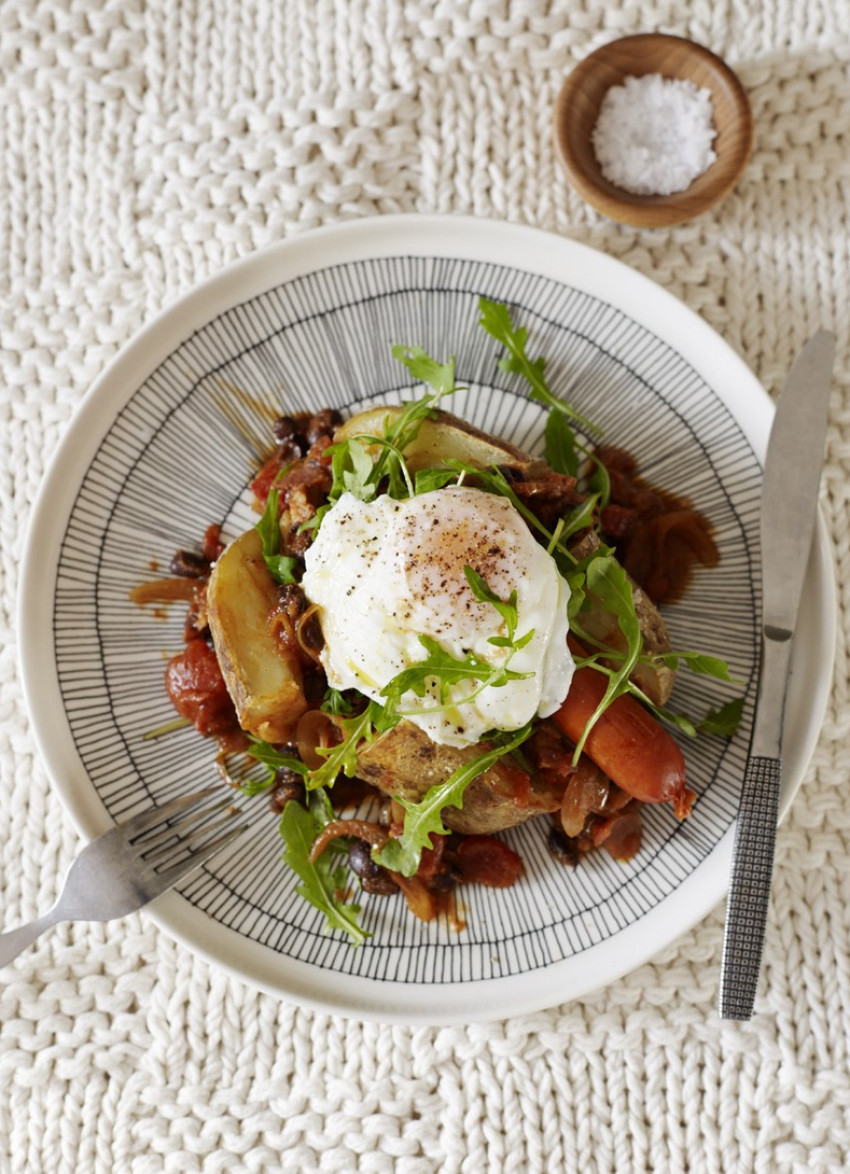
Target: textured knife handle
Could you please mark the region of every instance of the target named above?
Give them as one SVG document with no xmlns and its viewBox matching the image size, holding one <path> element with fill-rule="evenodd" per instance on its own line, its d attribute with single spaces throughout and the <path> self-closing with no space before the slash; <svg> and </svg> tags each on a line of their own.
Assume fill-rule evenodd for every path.
<svg viewBox="0 0 850 1174">
<path fill-rule="evenodd" d="M 774 758 L 752 757 L 748 762 L 744 778 L 735 841 L 731 884 L 727 904 L 720 988 L 719 1011 L 722 1019 L 747 1020 L 752 1015 L 762 956 L 774 858 L 781 772 L 780 760 Z"/>
</svg>

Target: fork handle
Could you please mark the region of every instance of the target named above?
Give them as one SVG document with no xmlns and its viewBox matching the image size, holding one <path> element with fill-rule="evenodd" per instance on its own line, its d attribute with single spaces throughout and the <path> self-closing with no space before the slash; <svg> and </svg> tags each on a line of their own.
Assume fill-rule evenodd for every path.
<svg viewBox="0 0 850 1174">
<path fill-rule="evenodd" d="M 12 962 L 19 954 L 36 940 L 44 931 L 61 919 L 55 915 L 55 911 L 51 911 L 42 917 L 10 931 L 0 934 L 0 968 Z"/>
</svg>

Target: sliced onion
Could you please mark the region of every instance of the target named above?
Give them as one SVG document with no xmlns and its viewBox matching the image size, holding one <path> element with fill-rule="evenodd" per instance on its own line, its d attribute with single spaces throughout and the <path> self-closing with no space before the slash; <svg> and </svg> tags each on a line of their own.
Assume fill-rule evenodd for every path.
<svg viewBox="0 0 850 1174">
<path fill-rule="evenodd" d="M 315 862 L 330 842 L 337 838 L 352 837 L 365 841 L 374 847 L 381 847 L 389 837 L 387 830 L 370 821 L 358 819 L 337 819 L 331 821 L 325 826 L 317 837 L 312 846 L 309 857 L 311 862 Z"/>
<path fill-rule="evenodd" d="M 178 601 L 191 602 L 195 594 L 198 584 L 198 580 L 185 577 L 174 577 L 148 581 L 138 584 L 131 588 L 128 594 L 131 601 L 136 604 L 141 605 L 153 603 L 166 603 Z"/>
<path fill-rule="evenodd" d="M 301 759 L 310 770 L 316 770 L 324 764 L 325 758 L 317 752 L 317 748 L 326 748 L 337 744 L 339 740 L 338 730 L 331 716 L 320 710 L 314 709 L 305 712 L 298 721 L 295 734 L 295 740 Z"/>
<path fill-rule="evenodd" d="M 570 837 L 578 837 L 584 828 L 589 815 L 604 809 L 609 793 L 609 781 L 602 771 L 587 759 L 583 755 L 576 769 L 569 779 L 563 795 L 561 806 L 561 822 L 565 834 Z"/>
<path fill-rule="evenodd" d="M 294 627 L 295 637 L 299 647 L 305 655 L 318 664 L 320 660 L 321 647 L 317 649 L 310 646 L 304 637 L 305 625 L 314 619 L 319 610 L 318 605 L 312 604 L 296 619 Z"/>
<path fill-rule="evenodd" d="M 632 859 L 641 848 L 642 828 L 639 806 L 631 806 L 617 813 L 608 822 L 607 833 L 603 841 L 605 847 L 613 858 L 622 862 Z"/>
<path fill-rule="evenodd" d="M 416 877 L 406 877 L 399 873 L 388 870 L 391 877 L 397 883 L 403 894 L 409 911 L 420 920 L 426 922 L 433 920 L 438 912 L 438 906 L 435 896 L 428 889 L 423 882 Z"/>
</svg>

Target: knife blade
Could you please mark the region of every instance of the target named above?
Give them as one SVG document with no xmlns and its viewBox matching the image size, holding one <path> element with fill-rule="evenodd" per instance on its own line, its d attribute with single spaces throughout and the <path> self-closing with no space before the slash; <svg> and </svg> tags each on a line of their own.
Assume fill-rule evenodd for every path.
<svg viewBox="0 0 850 1174">
<path fill-rule="evenodd" d="M 760 526 L 763 592 L 761 659 L 758 697 L 748 761 L 745 769 L 734 846 L 731 880 L 726 913 L 718 1010 L 722 1019 L 745 1020 L 752 1016 L 763 949 L 774 855 L 782 772 L 782 736 L 792 640 L 815 530 L 818 494 L 823 464 L 835 342 L 829 331 L 819 331 L 808 341 L 794 363 L 781 392 L 770 433 L 763 477 Z"/>
</svg>

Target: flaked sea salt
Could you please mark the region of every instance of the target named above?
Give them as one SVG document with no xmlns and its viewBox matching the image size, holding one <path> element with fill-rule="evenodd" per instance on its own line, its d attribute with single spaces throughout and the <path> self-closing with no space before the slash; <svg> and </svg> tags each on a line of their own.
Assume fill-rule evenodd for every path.
<svg viewBox="0 0 850 1174">
<path fill-rule="evenodd" d="M 684 190 L 716 160 L 712 144 L 716 135 L 710 91 L 685 80 L 663 78 L 659 73 L 639 77 L 627 76 L 621 85 L 612 86 L 604 97 L 592 138 L 592 145 L 602 173 L 609 182 L 633 194 L 650 195 L 667 195 Z"/>
</svg>

